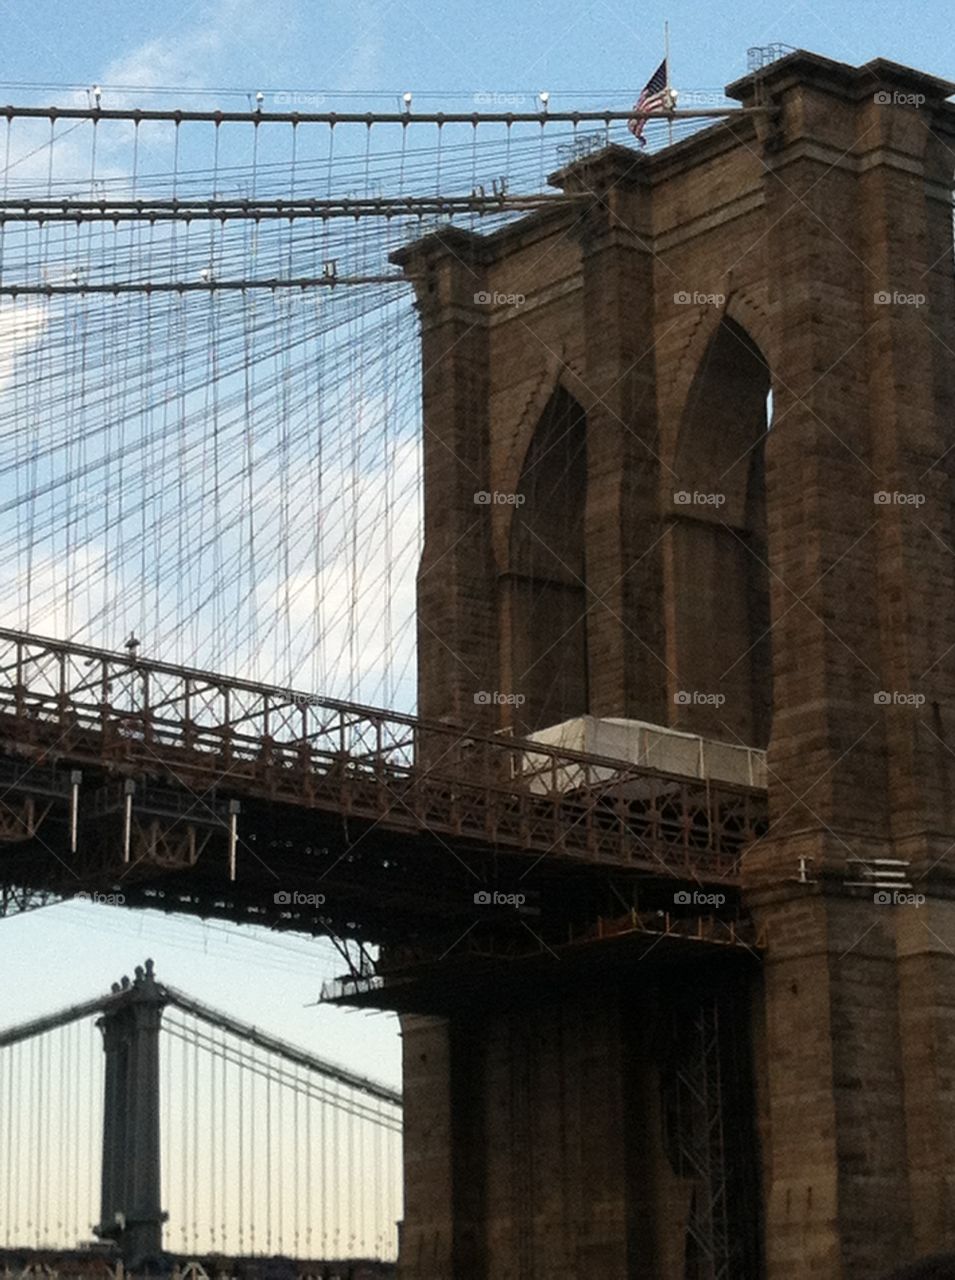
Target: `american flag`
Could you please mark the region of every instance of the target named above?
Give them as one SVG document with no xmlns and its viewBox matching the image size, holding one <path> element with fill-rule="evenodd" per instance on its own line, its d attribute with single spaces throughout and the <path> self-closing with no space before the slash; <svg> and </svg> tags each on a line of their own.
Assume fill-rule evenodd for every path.
<svg viewBox="0 0 955 1280">
<path fill-rule="evenodd" d="M 648 113 L 669 106 L 667 58 L 664 58 L 641 92 L 634 106 L 634 114 L 628 121 L 627 126 L 629 130 L 642 146 L 647 145 L 643 134 Z"/>
</svg>

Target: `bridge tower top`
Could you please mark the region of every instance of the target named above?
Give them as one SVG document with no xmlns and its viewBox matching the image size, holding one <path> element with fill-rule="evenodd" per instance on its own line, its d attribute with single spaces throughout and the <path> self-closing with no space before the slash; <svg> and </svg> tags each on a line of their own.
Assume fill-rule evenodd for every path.
<svg viewBox="0 0 955 1280">
<path fill-rule="evenodd" d="M 121 980 L 112 984 L 111 991 L 115 994 L 128 991 L 133 999 L 164 1004 L 168 1003 L 168 997 L 163 988 L 156 982 L 153 959 L 146 959 L 145 964 L 135 968 L 133 982 L 125 974 Z M 104 1017 L 116 1016 L 116 1010 L 108 1012 Z"/>
<path fill-rule="evenodd" d="M 943 353 L 955 349 L 951 214 L 955 85 L 882 59 L 855 68 L 799 49 L 727 87 L 747 107 L 759 92 L 772 111 L 736 116 L 651 155 L 615 145 L 563 166 L 550 181 L 591 201 L 539 210 L 487 236 L 453 230 L 430 235 L 393 255 L 415 281 L 424 345 L 425 546 L 418 577 L 420 706 L 423 714 L 527 733 L 582 715 L 630 718 L 769 749 L 776 815 L 794 830 L 852 825 L 873 835 L 890 825 L 925 826 L 955 782 L 952 759 L 934 737 L 873 700 L 883 690 L 914 691 L 945 720 L 955 702 L 955 649 L 945 657 L 934 616 L 955 585 L 944 532 L 949 526 L 953 369 Z M 791 799 L 813 788 L 813 811 Z M 882 497 L 912 493 L 911 504 Z"/>
</svg>

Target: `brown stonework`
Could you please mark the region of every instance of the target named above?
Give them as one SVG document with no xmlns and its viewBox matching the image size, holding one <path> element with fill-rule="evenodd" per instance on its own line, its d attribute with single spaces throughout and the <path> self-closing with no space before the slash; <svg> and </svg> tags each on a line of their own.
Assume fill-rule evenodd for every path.
<svg viewBox="0 0 955 1280">
<path fill-rule="evenodd" d="M 955 1245 L 955 521 L 955 280 L 952 267 L 953 86 L 881 60 L 857 68 L 798 52 L 763 70 L 759 91 L 774 115 L 740 115 L 651 156 L 615 146 L 555 173 L 554 184 L 587 200 L 531 215 L 487 237 L 441 232 L 396 255 L 416 283 L 423 331 L 426 539 L 419 580 L 421 713 L 468 724 L 528 731 L 579 713 L 637 718 L 768 749 L 771 832 L 745 856 L 743 896 L 765 946 L 760 970 L 726 976 L 738 1041 L 752 1046 L 750 1092 L 730 1125 L 755 1176 L 761 1257 L 732 1280 L 872 1280 L 898 1262 Z M 559 994 L 500 1000 L 437 1023 L 405 1025 L 407 1192 L 401 1263 L 402 1280 L 529 1280 L 557 1275 L 684 1280 L 692 1205 L 663 1138 L 665 1062 L 652 1043 L 675 988 L 637 968 L 596 991 L 566 979 Z M 853 859 L 900 858 L 921 906 L 879 903 Z M 757 91 L 752 77 L 729 88 L 746 106 Z M 478 690 L 527 699 L 475 705 Z M 475 491 L 526 498 L 475 505 Z M 478 294 L 523 297 L 488 307 Z"/>
</svg>

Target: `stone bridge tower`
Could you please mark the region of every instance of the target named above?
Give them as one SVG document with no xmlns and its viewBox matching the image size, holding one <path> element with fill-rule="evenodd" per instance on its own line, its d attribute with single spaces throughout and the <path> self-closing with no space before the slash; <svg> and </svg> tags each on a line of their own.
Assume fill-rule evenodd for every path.
<svg viewBox="0 0 955 1280">
<path fill-rule="evenodd" d="M 744 858 L 742 899 L 762 938 L 761 963 L 715 976 L 704 961 L 677 971 L 641 970 L 523 998 L 505 991 L 443 1019 L 406 1019 L 407 1201 L 402 1248 L 403 1280 L 528 1280 L 546 1276 L 874 1280 L 894 1263 L 955 1244 L 955 524 L 955 287 L 952 256 L 953 86 L 881 59 L 857 68 L 798 51 L 760 73 L 760 101 L 774 112 L 735 117 L 650 156 L 615 146 L 570 163 L 552 182 L 584 200 L 539 212 L 486 237 L 447 230 L 395 255 L 415 280 L 423 335 L 426 539 L 419 577 L 421 713 L 524 734 L 582 715 L 631 718 L 767 749 L 771 830 Z M 669 1064 L 658 1048 L 661 1026 L 700 985 L 714 980 L 722 993 L 719 1057 L 735 1080 L 722 1131 L 740 1147 L 723 1189 L 746 1209 L 727 1217 L 736 1269 L 712 1270 L 693 1250 L 695 1205 L 665 1139 Z M 910 897 L 877 890 L 881 858 L 902 872 Z M 691 1000 L 682 1023 L 685 1036 L 717 1034 Z M 750 76 L 728 92 L 752 106 L 758 86 Z"/>
</svg>

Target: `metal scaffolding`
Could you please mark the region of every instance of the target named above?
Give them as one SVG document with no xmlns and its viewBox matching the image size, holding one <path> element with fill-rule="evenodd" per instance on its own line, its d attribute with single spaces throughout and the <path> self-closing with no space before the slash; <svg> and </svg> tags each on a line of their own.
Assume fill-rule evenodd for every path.
<svg viewBox="0 0 955 1280">
<path fill-rule="evenodd" d="M 749 1106 L 745 1064 L 746 1037 L 737 1045 L 732 1007 L 725 993 L 714 988 L 676 1002 L 670 1012 L 669 1057 L 663 1079 L 665 1141 L 674 1172 L 686 1181 L 688 1200 L 686 1204 L 684 1274 L 687 1280 L 756 1280 L 758 1264 L 751 1245 L 756 1208 L 751 1202 L 751 1180 L 747 1176 L 747 1165 L 754 1155 L 749 1111 L 743 1123 L 741 1109 Z"/>
</svg>

